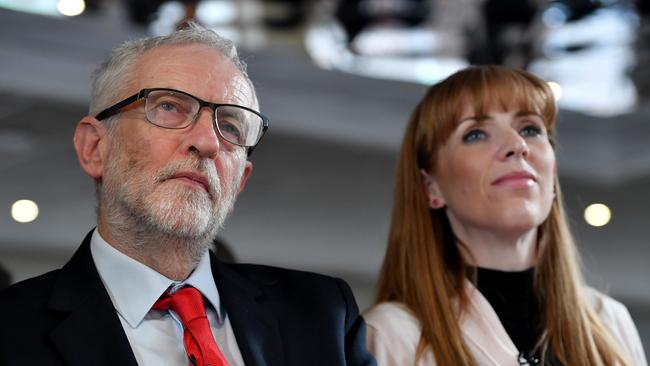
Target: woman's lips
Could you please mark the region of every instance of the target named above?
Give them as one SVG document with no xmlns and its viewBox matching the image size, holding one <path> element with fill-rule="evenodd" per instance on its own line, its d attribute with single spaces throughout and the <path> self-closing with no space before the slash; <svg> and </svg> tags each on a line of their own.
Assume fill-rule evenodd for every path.
<svg viewBox="0 0 650 366">
<path fill-rule="evenodd" d="M 499 186 L 509 187 L 514 188 L 526 188 L 531 186 L 536 183 L 536 179 L 534 175 L 526 171 L 516 171 L 503 175 L 492 182 L 492 185 Z"/>
</svg>

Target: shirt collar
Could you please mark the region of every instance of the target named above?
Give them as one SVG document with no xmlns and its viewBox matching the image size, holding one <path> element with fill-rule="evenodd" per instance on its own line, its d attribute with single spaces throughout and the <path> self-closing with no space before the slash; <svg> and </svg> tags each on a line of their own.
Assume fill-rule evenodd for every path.
<svg viewBox="0 0 650 366">
<path fill-rule="evenodd" d="M 91 254 L 102 281 L 113 303 L 116 310 L 127 322 L 133 328 L 137 328 L 157 300 L 167 289 L 171 287 L 172 292 L 186 285 L 194 287 L 199 290 L 215 309 L 220 323 L 223 321 L 219 294 L 212 275 L 209 253 L 205 252 L 198 265 L 186 280 L 180 282 L 171 280 L 153 269 L 120 252 L 104 240 L 96 229 L 91 237 Z"/>
</svg>

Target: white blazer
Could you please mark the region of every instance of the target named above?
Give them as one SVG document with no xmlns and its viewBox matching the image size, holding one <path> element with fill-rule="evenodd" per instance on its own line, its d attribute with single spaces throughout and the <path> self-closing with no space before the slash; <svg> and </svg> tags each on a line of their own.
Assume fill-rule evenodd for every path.
<svg viewBox="0 0 650 366">
<path fill-rule="evenodd" d="M 386 302 L 374 306 L 363 315 L 367 325 L 367 342 L 369 351 L 374 354 L 378 366 L 435 366 L 433 355 L 430 349 L 425 351 L 416 364 L 415 359 L 415 352 L 420 339 L 421 329 L 419 322 L 404 304 L 392 302 Z M 461 328 L 465 342 L 480 366 L 519 366 L 518 357 L 519 353 L 487 299 L 469 282 L 469 309 L 461 318 Z M 625 306 L 621 303 L 588 287 L 587 293 L 602 321 L 619 343 L 622 349 L 636 366 L 647 366 L 645 355 L 637 330 Z"/>
</svg>

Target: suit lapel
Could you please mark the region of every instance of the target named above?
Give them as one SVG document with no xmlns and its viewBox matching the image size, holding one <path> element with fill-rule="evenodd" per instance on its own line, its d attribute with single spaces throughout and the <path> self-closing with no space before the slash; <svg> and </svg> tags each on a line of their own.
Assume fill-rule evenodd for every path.
<svg viewBox="0 0 650 366">
<path fill-rule="evenodd" d="M 217 261 L 215 257 L 211 255 L 212 268 L 215 280 L 223 306 L 230 321 L 244 362 L 248 366 L 275 366 L 285 365 L 280 330 L 277 318 L 264 305 L 264 295 L 252 282 L 234 271 L 224 264 Z"/>
<path fill-rule="evenodd" d="M 51 310 L 69 314 L 58 326 L 54 328 L 50 334 L 50 339 L 68 365 L 72 366 L 91 365 L 103 366 L 116 365 L 127 365 L 138 366 L 117 314 L 94 265 L 90 250 L 90 242 L 91 232 L 87 236 L 81 246 L 70 260 L 62 269 L 53 290 L 49 305 Z"/>
</svg>

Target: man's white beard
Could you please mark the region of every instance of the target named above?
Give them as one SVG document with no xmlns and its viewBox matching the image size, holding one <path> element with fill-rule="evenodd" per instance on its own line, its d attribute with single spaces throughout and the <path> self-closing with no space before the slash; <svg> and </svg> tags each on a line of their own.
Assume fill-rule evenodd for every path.
<svg viewBox="0 0 650 366">
<path fill-rule="evenodd" d="M 121 146 L 113 146 L 113 155 L 117 159 L 110 159 L 104 170 L 101 192 L 101 209 L 105 210 L 109 226 L 116 231 L 115 235 L 132 242 L 120 244 L 136 247 L 171 244 L 189 252 L 190 257 L 198 257 L 209 247 L 232 209 L 236 197 L 238 179 L 230 185 L 232 191 L 224 192 L 213 161 L 192 156 L 188 160 L 175 162 L 163 167 L 151 177 L 144 176 L 142 169 L 139 165 L 138 152 L 129 151 L 120 153 Z M 191 171 L 203 173 L 209 179 L 209 192 L 189 186 L 181 182 L 167 179 L 179 171 Z"/>
</svg>

